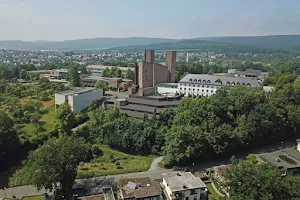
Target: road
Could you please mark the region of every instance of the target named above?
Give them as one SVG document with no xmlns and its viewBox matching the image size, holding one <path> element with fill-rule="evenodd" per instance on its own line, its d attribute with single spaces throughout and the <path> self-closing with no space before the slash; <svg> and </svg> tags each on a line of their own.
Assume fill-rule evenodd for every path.
<svg viewBox="0 0 300 200">
<path fill-rule="evenodd" d="M 164 156 L 160 156 L 160 157 L 155 158 L 152 163 L 148 171 L 148 172 L 153 171 L 158 171 L 163 169 L 157 164 L 162 161 L 163 157 Z"/>
</svg>

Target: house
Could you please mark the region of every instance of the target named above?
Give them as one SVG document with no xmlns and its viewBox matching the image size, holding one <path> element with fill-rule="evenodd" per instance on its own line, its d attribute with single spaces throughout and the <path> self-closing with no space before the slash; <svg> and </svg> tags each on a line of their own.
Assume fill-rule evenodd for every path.
<svg viewBox="0 0 300 200">
<path fill-rule="evenodd" d="M 238 86 L 253 87 L 260 87 L 260 83 L 257 80 L 245 77 L 241 77 L 219 76 L 211 75 L 193 74 L 188 74 L 182 78 L 178 83 L 178 93 L 187 96 L 209 96 L 215 93 L 219 89 L 225 87 L 230 87 L 230 88 Z"/>
<path fill-rule="evenodd" d="M 199 177 L 195 177 L 191 172 L 182 172 L 177 171 L 173 172 L 165 173 L 162 174 L 163 178 L 163 180 L 162 184 L 164 189 L 164 193 L 166 197 L 170 200 L 174 199 L 179 200 L 206 200 L 207 198 L 207 188 L 205 184 Z"/>
<path fill-rule="evenodd" d="M 269 153 L 260 154 L 259 156 L 263 161 L 268 163 L 277 168 L 280 169 L 284 170 L 286 173 L 291 174 L 300 174 L 300 152 L 289 148 L 288 148 Z M 299 150 L 300 149 L 299 145 L 299 141 L 297 140 Z"/>
<path fill-rule="evenodd" d="M 103 91 L 102 89 L 98 89 L 86 87 L 82 87 L 84 88 L 74 88 L 71 90 L 66 91 L 57 93 L 55 93 L 55 105 L 56 109 L 62 104 L 66 101 L 68 102 L 71 108 L 74 113 L 77 113 L 87 108 L 91 101 L 95 100 L 99 100 L 103 98 Z"/>
<path fill-rule="evenodd" d="M 141 178 L 123 179 L 119 180 L 120 195 L 123 200 L 137 200 L 135 199 L 144 200 L 162 200 L 162 192 L 160 187 L 158 183 L 156 182 L 150 181 L 152 180 L 148 177 L 139 177 Z"/>
</svg>

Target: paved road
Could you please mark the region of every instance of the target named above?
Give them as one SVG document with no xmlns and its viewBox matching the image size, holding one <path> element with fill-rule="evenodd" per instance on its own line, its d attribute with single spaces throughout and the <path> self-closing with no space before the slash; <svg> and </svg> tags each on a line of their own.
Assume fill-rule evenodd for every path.
<svg viewBox="0 0 300 200">
<path fill-rule="evenodd" d="M 163 157 L 164 156 L 160 156 L 160 157 L 155 158 L 152 163 L 148 171 L 148 172 L 151 171 L 158 171 L 162 169 L 158 164 L 158 163 L 162 161 Z"/>
</svg>

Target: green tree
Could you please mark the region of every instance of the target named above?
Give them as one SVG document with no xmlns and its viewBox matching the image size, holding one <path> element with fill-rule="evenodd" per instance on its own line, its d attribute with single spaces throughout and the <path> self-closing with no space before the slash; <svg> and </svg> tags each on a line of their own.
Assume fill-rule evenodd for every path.
<svg viewBox="0 0 300 200">
<path fill-rule="evenodd" d="M 47 189 L 51 191 L 55 190 L 55 199 L 59 200 L 64 199 L 71 200 L 73 196 L 72 195 L 72 187 L 74 183 L 77 173 L 78 164 L 86 158 L 88 149 L 84 142 L 80 139 L 75 137 L 66 136 L 62 136 L 57 139 L 50 139 L 36 151 L 30 153 L 23 169 L 24 174 L 27 179 L 34 185 L 39 189 L 43 188 Z"/>
<path fill-rule="evenodd" d="M 0 169 L 7 166 L 13 159 L 9 160 L 9 159 L 15 157 L 11 154 L 16 151 L 17 151 L 19 143 L 19 141 L 17 133 L 15 129 L 14 128 L 14 123 L 12 119 L 7 115 L 4 112 L 0 111 L 0 162 L 1 164 Z"/>
<path fill-rule="evenodd" d="M 24 69 L 22 69 L 19 73 L 19 78 L 22 79 L 26 80 L 28 76 L 28 74 L 26 70 Z"/>
<path fill-rule="evenodd" d="M 134 82 L 135 78 L 135 74 L 130 68 L 126 71 L 125 75 L 125 79 L 133 80 Z"/>
<path fill-rule="evenodd" d="M 122 72 L 118 67 L 115 73 L 115 77 L 117 78 L 121 78 L 122 76 Z"/>
<path fill-rule="evenodd" d="M 102 76 L 105 77 L 110 77 L 110 69 L 108 67 L 106 68 L 102 71 Z"/>
<path fill-rule="evenodd" d="M 98 88 L 103 89 L 104 92 L 108 90 L 108 88 L 107 84 L 102 81 L 103 80 L 98 80 L 95 84 L 95 88 Z"/>
<path fill-rule="evenodd" d="M 56 119 L 58 122 L 58 127 L 57 127 L 60 134 L 65 135 L 70 135 L 74 124 L 75 124 L 75 116 L 72 110 L 71 109 L 70 105 L 65 101 L 64 103 L 60 105 L 58 109 L 56 111 Z"/>
<path fill-rule="evenodd" d="M 75 87 L 79 87 L 80 85 L 80 77 L 78 71 L 78 67 L 76 65 L 72 65 L 69 69 L 67 75 L 67 79 L 69 82 L 71 86 Z"/>
</svg>

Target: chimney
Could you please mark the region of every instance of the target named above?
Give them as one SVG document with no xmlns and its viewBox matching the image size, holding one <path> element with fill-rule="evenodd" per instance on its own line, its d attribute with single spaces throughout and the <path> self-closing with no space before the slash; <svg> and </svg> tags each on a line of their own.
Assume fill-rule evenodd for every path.
<svg viewBox="0 0 300 200">
<path fill-rule="evenodd" d="M 298 139 L 296 140 L 297 144 L 297 149 L 300 153 L 300 139 Z"/>
</svg>

